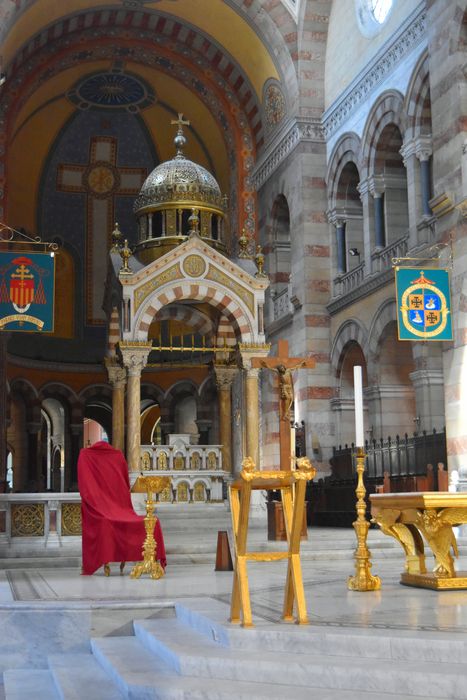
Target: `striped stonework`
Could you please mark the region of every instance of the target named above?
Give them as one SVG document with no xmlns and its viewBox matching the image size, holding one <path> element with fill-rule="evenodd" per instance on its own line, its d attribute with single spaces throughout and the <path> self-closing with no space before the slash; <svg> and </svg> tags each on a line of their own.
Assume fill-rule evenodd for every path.
<svg viewBox="0 0 467 700">
<path fill-rule="evenodd" d="M 198 334 L 207 338 L 212 338 L 214 332 L 212 320 L 197 309 L 184 305 L 171 305 L 173 306 L 161 308 L 157 315 L 157 321 L 172 320 L 182 323 L 190 327 L 193 333 Z"/>
<path fill-rule="evenodd" d="M 331 364 L 336 377 L 339 376 L 344 356 L 344 349 L 352 342 L 358 344 L 365 355 L 367 351 L 368 337 L 368 333 L 361 322 L 352 319 L 344 323 L 340 328 L 336 334 L 331 351 Z"/>
<path fill-rule="evenodd" d="M 243 342 L 252 342 L 254 337 L 252 321 L 240 301 L 234 299 L 226 290 L 212 284 L 193 283 L 194 282 L 178 282 L 154 295 L 142 309 L 135 321 L 135 330 L 134 335 L 137 340 L 145 340 L 150 326 L 161 308 L 174 302 L 183 300 L 204 301 L 220 310 L 228 319 L 235 331 L 237 338 Z"/>
</svg>

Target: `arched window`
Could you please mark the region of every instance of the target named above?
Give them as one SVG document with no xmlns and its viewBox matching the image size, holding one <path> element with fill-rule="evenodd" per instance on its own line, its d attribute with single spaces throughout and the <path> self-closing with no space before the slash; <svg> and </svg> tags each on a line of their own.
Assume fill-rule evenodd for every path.
<svg viewBox="0 0 467 700">
<path fill-rule="evenodd" d="M 375 178 L 375 247 L 383 247 L 391 244 L 407 233 L 409 224 L 408 213 L 407 180 L 406 171 L 400 151 L 403 143 L 401 134 L 397 125 L 390 123 L 385 126 L 380 135 L 376 149 L 374 170 Z"/>
</svg>

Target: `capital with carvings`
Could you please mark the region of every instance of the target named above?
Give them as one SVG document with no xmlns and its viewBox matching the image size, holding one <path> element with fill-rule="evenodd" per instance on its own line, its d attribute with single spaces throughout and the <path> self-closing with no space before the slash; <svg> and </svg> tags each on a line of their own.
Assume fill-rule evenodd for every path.
<svg viewBox="0 0 467 700">
<path fill-rule="evenodd" d="M 431 156 L 433 151 L 431 135 L 421 135 L 405 141 L 399 152 L 402 156 L 404 164 L 406 167 L 410 158 L 414 156 L 421 162 L 428 161 Z"/>
<path fill-rule="evenodd" d="M 152 342 L 119 342 L 119 351 L 121 355 L 123 363 L 128 372 L 128 376 L 139 376 L 147 363 L 148 357 L 152 349 Z"/>
<path fill-rule="evenodd" d="M 126 368 L 120 365 L 115 358 L 106 357 L 104 361 L 107 370 L 109 382 L 113 388 L 121 388 L 125 386 L 126 378 Z"/>
<path fill-rule="evenodd" d="M 230 391 L 232 382 L 238 371 L 237 367 L 214 366 L 215 377 L 216 379 L 216 384 L 219 391 Z"/>
</svg>

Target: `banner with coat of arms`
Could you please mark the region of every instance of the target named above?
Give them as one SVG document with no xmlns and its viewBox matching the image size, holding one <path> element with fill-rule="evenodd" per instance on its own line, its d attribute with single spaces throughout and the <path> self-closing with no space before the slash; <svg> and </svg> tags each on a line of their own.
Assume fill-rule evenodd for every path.
<svg viewBox="0 0 467 700">
<path fill-rule="evenodd" d="M 399 340 L 431 340 L 444 341 L 453 339 L 449 274 L 448 270 L 436 268 L 434 269 L 406 268 L 395 267 L 395 272 L 397 303 L 398 307 L 398 330 Z"/>
<path fill-rule="evenodd" d="M 31 332 L 52 332 L 54 328 L 54 295 L 55 273 L 55 257 L 52 253 L 10 252 L 0 252 L 0 330 Z"/>
</svg>

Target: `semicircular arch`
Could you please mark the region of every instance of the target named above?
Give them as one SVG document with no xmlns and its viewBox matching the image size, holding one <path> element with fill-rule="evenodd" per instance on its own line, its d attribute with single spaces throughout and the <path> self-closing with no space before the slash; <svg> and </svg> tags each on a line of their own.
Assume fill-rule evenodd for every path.
<svg viewBox="0 0 467 700">
<path fill-rule="evenodd" d="M 368 332 L 364 325 L 357 319 L 349 319 L 343 323 L 337 332 L 331 350 L 331 364 L 335 377 L 338 378 L 344 355 L 344 349 L 352 342 L 358 344 L 361 348 L 366 358 L 367 357 L 368 347 Z"/>
<path fill-rule="evenodd" d="M 252 342 L 254 335 L 254 323 L 251 313 L 241 298 L 234 292 L 210 280 L 207 284 L 203 281 L 195 283 L 189 283 L 178 280 L 162 287 L 142 304 L 133 323 L 133 340 L 146 341 L 151 323 L 162 308 L 173 302 L 190 301 L 201 301 L 209 304 L 219 310 L 220 313 L 227 317 L 233 328 L 238 341 L 247 343 Z"/>
</svg>

